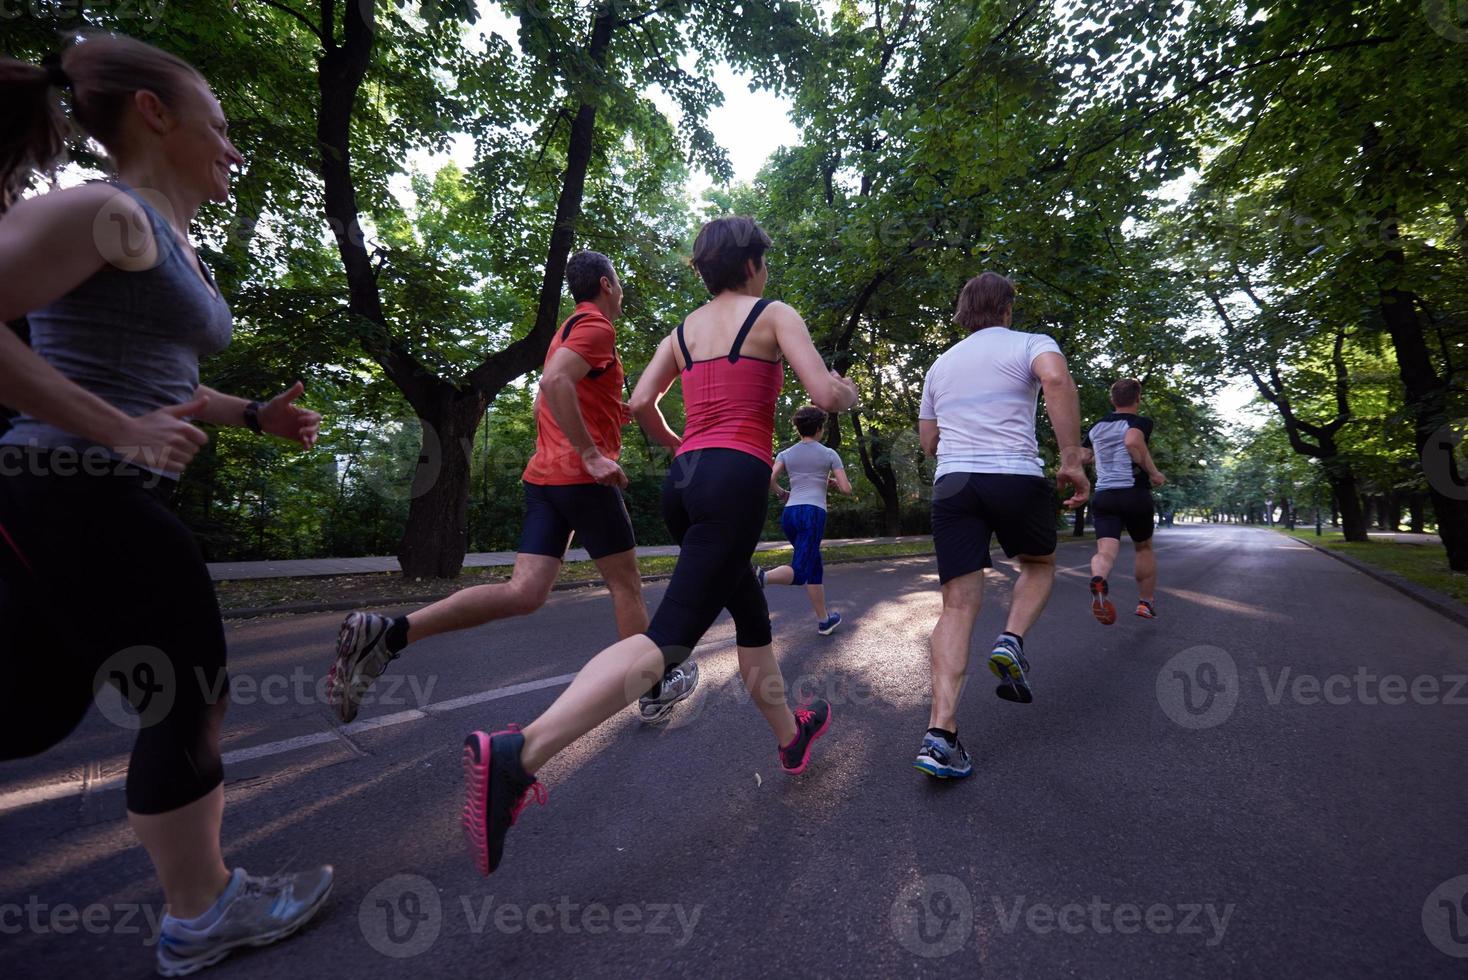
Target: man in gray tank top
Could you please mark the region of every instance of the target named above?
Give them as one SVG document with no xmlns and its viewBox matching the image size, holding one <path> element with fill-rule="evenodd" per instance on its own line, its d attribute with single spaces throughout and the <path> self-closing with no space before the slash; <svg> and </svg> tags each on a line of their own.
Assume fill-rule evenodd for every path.
<svg viewBox="0 0 1468 980">
<path fill-rule="evenodd" d="M 827 611 L 823 581 L 823 565 L 820 548 L 827 516 L 827 488 L 833 482 L 842 493 L 850 495 L 853 491 L 839 454 L 820 442 L 827 413 L 812 405 L 807 405 L 796 412 L 793 420 L 801 440 L 776 455 L 771 475 L 771 489 L 785 500 L 781 526 L 794 549 L 792 563 L 758 571 L 762 585 L 804 585 L 816 616 L 818 633 L 831 634 L 843 619 L 839 613 Z M 788 473 L 790 484 L 788 492 L 779 484 L 781 473 Z"/>
</svg>

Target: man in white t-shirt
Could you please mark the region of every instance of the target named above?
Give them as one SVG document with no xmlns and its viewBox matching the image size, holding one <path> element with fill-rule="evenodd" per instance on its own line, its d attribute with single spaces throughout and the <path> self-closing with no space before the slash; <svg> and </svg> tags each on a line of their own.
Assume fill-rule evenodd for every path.
<svg viewBox="0 0 1468 980">
<path fill-rule="evenodd" d="M 972 629 L 981 607 L 984 569 L 990 566 L 990 534 L 995 534 L 1006 555 L 1021 564 L 1004 632 L 996 639 L 988 664 L 1000 681 L 995 693 L 1005 700 L 1029 704 L 1034 698 L 1027 681 L 1023 637 L 1045 607 L 1054 581 L 1057 509 L 1055 491 L 1073 488 L 1066 507 L 1084 504 L 1090 492 L 1080 435 L 1078 393 L 1062 353 L 1050 337 L 1010 330 L 1015 289 L 1008 278 L 988 271 L 968 281 L 959 298 L 955 322 L 971 334 L 944 352 L 927 372 L 919 415 L 920 438 L 925 452 L 937 458 L 932 508 L 934 542 L 944 605 L 931 640 L 933 700 L 929 728 L 914 766 L 942 779 L 969 775 L 972 763 L 957 738 L 956 706 L 966 673 Z M 1035 435 L 1036 398 L 1043 388 L 1047 411 L 1060 446 L 1061 462 L 1053 482 L 1046 479 Z"/>
</svg>

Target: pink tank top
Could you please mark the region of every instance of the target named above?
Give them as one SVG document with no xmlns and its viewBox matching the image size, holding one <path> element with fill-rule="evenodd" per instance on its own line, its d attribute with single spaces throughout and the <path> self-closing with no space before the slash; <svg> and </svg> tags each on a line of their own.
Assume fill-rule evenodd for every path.
<svg viewBox="0 0 1468 980">
<path fill-rule="evenodd" d="M 772 466 L 775 404 L 783 385 L 784 371 L 782 363 L 739 354 L 744 342 L 761 312 L 771 301 L 762 298 L 754 305 L 739 331 L 728 355 L 694 363 L 685 341 L 682 324 L 677 328 L 676 336 L 685 364 L 682 377 L 686 422 L 678 456 L 700 449 L 723 448 L 745 452 Z"/>
</svg>

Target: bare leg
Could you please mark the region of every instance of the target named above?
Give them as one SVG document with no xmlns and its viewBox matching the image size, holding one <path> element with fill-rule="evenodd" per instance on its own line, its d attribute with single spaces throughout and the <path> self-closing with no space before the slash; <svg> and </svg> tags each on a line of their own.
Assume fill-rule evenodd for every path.
<svg viewBox="0 0 1468 980">
<path fill-rule="evenodd" d="M 932 703 L 929 726 L 956 732 L 956 708 L 964 684 L 974 623 L 981 609 L 984 582 L 982 570 L 952 579 L 942 586 L 942 611 L 931 637 Z"/>
<path fill-rule="evenodd" d="M 582 668 L 570 685 L 542 715 L 525 727 L 521 763 L 527 773 L 535 773 L 560 751 L 635 701 L 660 681 L 664 673 L 664 655 L 648 636 L 639 633 L 601 651 Z"/>
<path fill-rule="evenodd" d="M 560 569 L 561 560 L 550 556 L 521 553 L 517 556 L 510 582 L 471 587 L 409 614 L 408 642 L 413 643 L 437 634 L 470 628 L 500 619 L 530 614 L 545 604 Z"/>
<path fill-rule="evenodd" d="M 1055 555 L 1044 556 L 1016 555 L 1020 565 L 1020 576 L 1015 584 L 1006 627 L 1007 631 L 1022 636 L 1026 635 L 1044 609 L 1052 589 L 1055 573 Z"/>
<path fill-rule="evenodd" d="M 824 586 L 819 584 L 806 585 L 808 597 L 819 622 L 824 622 L 828 617 L 825 599 Z"/>
<path fill-rule="evenodd" d="M 1155 552 L 1152 546 L 1152 540 L 1134 542 L 1135 552 L 1135 574 L 1138 584 L 1140 600 L 1154 601 L 1157 572 Z"/>
<path fill-rule="evenodd" d="M 787 745 L 797 734 L 797 724 L 788 703 L 784 679 L 770 644 L 759 647 L 737 647 L 741 677 L 746 688 L 775 735 L 779 746 Z"/>
<path fill-rule="evenodd" d="M 767 570 L 765 576 L 765 585 L 793 585 L 795 575 L 793 566 L 786 564 Z"/>
<path fill-rule="evenodd" d="M 619 637 L 625 639 L 646 631 L 649 624 L 649 617 L 642 593 L 642 580 L 634 549 L 596 559 L 597 567 L 607 585 L 612 598 Z"/>
<path fill-rule="evenodd" d="M 1108 578 L 1119 552 L 1119 539 L 1107 537 L 1097 539 L 1097 551 L 1091 560 L 1091 567 L 1092 575 Z"/>
<path fill-rule="evenodd" d="M 224 864 L 220 842 L 224 797 L 222 784 L 203 797 L 178 809 L 159 814 L 128 813 L 129 824 L 149 855 L 163 889 L 170 913 L 178 918 L 194 918 L 211 907 L 227 885 L 231 874 Z"/>
</svg>

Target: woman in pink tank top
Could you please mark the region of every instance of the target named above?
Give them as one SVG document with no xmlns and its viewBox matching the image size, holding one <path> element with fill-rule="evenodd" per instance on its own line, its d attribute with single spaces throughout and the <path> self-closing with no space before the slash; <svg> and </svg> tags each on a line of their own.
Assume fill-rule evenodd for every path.
<svg viewBox="0 0 1468 980">
<path fill-rule="evenodd" d="M 771 241 L 751 219 L 730 216 L 705 225 L 695 242 L 693 264 L 714 297 L 661 343 L 632 396 L 632 411 L 652 439 L 677 452 L 663 488 L 664 519 L 681 549 L 671 582 L 647 632 L 621 641 L 597 654 L 549 709 L 524 729 L 469 735 L 464 754 L 467 794 L 463 827 L 477 866 L 486 875 L 498 867 L 507 830 L 528 801 L 527 793 L 543 803 L 544 791 L 532 775 L 557 753 L 641 696 L 657 694 L 666 669 L 682 663 L 724 608 L 734 618 L 741 678 L 776 738 L 781 768 L 792 775 L 805 771 L 812 744 L 829 727 L 831 706 L 823 700 L 791 709 L 772 646 L 768 608 L 750 562 L 768 513 L 775 405 L 787 360 L 817 406 L 831 412 L 850 409 L 858 399 L 854 384 L 826 368 L 801 317 L 786 304 L 761 299 L 769 275 L 763 256 Z M 687 419 L 683 436 L 672 432 L 659 408 L 660 398 L 681 378 Z"/>
</svg>

